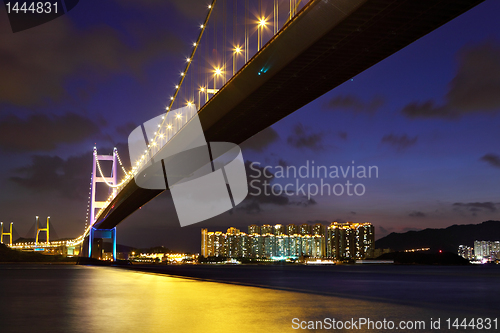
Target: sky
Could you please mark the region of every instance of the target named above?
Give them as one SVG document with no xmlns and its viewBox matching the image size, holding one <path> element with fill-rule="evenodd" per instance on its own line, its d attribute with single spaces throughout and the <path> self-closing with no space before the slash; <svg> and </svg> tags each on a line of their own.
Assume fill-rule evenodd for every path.
<svg viewBox="0 0 500 333">
<path fill-rule="evenodd" d="M 356 76 L 241 144 L 249 179 L 260 185 L 249 189 L 250 195 L 233 210 L 194 225 L 181 228 L 169 192 L 163 193 L 118 225 L 118 243 L 138 247 L 162 245 L 180 251 L 199 251 L 200 229 L 221 230 L 234 226 L 246 231 L 249 224 L 328 223 L 335 221 L 372 222 L 376 228 L 376 239 L 394 232 L 476 223 L 499 218 L 500 189 L 500 1 L 488 0 Z M 128 168 L 127 138 L 131 131 L 144 122 L 161 114 L 166 106 L 207 13 L 207 1 L 112 0 L 100 1 L 82 1 L 67 14 L 43 25 L 12 34 L 4 7 L 0 11 L 0 221 L 13 223 L 17 235 L 32 237 L 35 216 L 48 216 L 59 237 L 76 237 L 84 231 L 88 200 L 93 147 L 97 146 L 99 154 L 110 154 L 115 146 Z M 363 167 L 378 171 L 368 178 L 346 176 L 316 178 L 284 177 L 279 171 L 314 164 L 331 170 L 356 166 L 356 172 Z M 297 181 L 306 188 L 327 183 L 338 191 L 308 196 L 297 190 Z M 267 179 L 276 191 L 290 183 L 293 194 L 255 195 Z M 346 181 L 358 186 L 356 194 L 348 195 Z"/>
</svg>

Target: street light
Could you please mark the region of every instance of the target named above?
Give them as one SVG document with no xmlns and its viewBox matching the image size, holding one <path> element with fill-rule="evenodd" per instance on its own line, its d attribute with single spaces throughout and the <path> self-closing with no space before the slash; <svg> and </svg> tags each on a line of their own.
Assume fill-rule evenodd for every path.
<svg viewBox="0 0 500 333">
<path fill-rule="evenodd" d="M 263 30 L 267 23 L 264 17 L 259 20 L 258 29 L 258 50 L 260 50 L 262 42 L 262 34 Z"/>
<path fill-rule="evenodd" d="M 205 93 L 205 88 L 204 87 L 200 87 L 198 95 L 198 99 L 199 103 L 198 109 L 201 109 L 201 93 Z M 206 100 L 208 99 L 208 95 L 206 94 L 205 94 L 206 96 Z M 206 101 L 204 102 L 206 103 Z"/>
<path fill-rule="evenodd" d="M 235 75 L 236 69 L 236 56 L 241 53 L 242 50 L 240 46 L 236 46 L 233 53 L 233 76 Z"/>
<path fill-rule="evenodd" d="M 216 67 L 218 68 L 215 68 L 214 73 L 214 92 L 216 89 L 216 78 L 222 74 L 222 71 L 220 67 Z"/>
</svg>

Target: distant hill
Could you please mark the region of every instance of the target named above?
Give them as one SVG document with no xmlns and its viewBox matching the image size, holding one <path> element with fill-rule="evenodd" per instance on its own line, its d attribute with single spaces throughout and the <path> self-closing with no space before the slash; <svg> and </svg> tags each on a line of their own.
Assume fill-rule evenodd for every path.
<svg viewBox="0 0 500 333">
<path fill-rule="evenodd" d="M 442 250 L 456 253 L 459 245 L 473 246 L 475 240 L 488 240 L 493 241 L 500 240 L 500 221 L 493 221 L 489 220 L 480 224 L 458 225 L 454 225 L 444 229 L 426 229 L 419 231 L 409 231 L 405 233 L 392 233 L 376 241 L 375 248 L 389 248 L 396 251 L 428 247 L 433 251 Z"/>
</svg>

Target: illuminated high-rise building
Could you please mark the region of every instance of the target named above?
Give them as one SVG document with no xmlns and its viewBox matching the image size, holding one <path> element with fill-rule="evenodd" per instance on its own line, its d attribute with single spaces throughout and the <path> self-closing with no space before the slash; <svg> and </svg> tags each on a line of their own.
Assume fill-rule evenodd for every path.
<svg viewBox="0 0 500 333">
<path fill-rule="evenodd" d="M 278 236 L 281 235 L 286 234 L 286 229 L 284 225 L 280 224 L 276 224 L 274 227 L 274 235 Z"/>
<path fill-rule="evenodd" d="M 323 224 L 317 223 L 312 226 L 312 235 L 325 235 L 325 226 Z"/>
<path fill-rule="evenodd" d="M 229 227 L 231 228 L 228 228 L 226 234 L 236 235 L 240 233 L 240 230 L 233 227 Z"/>
<path fill-rule="evenodd" d="M 310 235 L 311 233 L 311 226 L 308 224 L 303 224 L 299 226 L 299 233 L 302 235 Z"/>
<path fill-rule="evenodd" d="M 500 241 L 474 241 L 474 255 L 477 260 L 483 260 L 481 259 L 490 260 L 497 260 L 500 256 Z"/>
<path fill-rule="evenodd" d="M 288 224 L 287 227 L 287 234 L 290 235 L 298 234 L 298 230 L 297 225 L 293 224 Z"/>
<path fill-rule="evenodd" d="M 350 222 L 344 223 L 334 222 L 327 228 L 326 251 L 326 256 L 333 259 L 338 260 L 361 259 L 373 256 L 375 243 L 374 238 L 374 226 L 370 223 L 354 223 Z"/>
<path fill-rule="evenodd" d="M 261 229 L 261 235 L 272 234 L 273 234 L 273 227 L 271 225 L 265 224 L 266 225 L 262 225 L 260 229 Z"/>
<path fill-rule="evenodd" d="M 206 228 L 202 228 L 201 231 L 201 255 L 204 257 L 208 257 L 208 243 L 207 245 L 208 239 L 208 231 Z"/>
<path fill-rule="evenodd" d="M 341 260 L 342 256 L 341 237 L 342 237 L 341 232 L 342 226 L 339 222 L 334 222 L 329 225 L 327 229 L 326 250 L 326 256 L 333 259 L 337 260 Z"/>
<path fill-rule="evenodd" d="M 259 258 L 263 257 L 263 252 L 264 254 L 263 247 L 262 235 L 255 233 L 250 235 L 249 235 L 250 257 L 255 258 Z"/>
<path fill-rule="evenodd" d="M 222 257 L 227 256 L 228 253 L 226 243 L 226 234 L 223 233 L 219 231 L 218 231 L 214 233 L 214 256 L 217 257 Z"/>
<path fill-rule="evenodd" d="M 250 225 L 248 228 L 248 233 L 249 235 L 254 234 L 261 234 L 260 227 L 261 226 L 255 225 Z"/>
<path fill-rule="evenodd" d="M 207 232 L 207 257 L 214 256 L 215 256 L 215 233 L 213 232 Z"/>
<path fill-rule="evenodd" d="M 242 232 L 238 229 L 233 227 L 228 228 L 226 234 L 219 231 L 209 233 L 206 229 L 202 229 L 201 254 L 206 257 L 257 258 L 270 258 L 305 257 L 322 258 L 327 257 L 338 261 L 360 259 L 373 256 L 374 248 L 374 227 L 369 223 L 356 223 L 348 222 L 344 223 L 332 222 L 326 229 L 325 235 L 325 225 L 319 224 L 312 226 L 308 224 L 302 224 L 298 228 L 294 225 L 284 226 L 280 224 L 259 226 L 255 225 L 248 226 L 249 234 Z M 500 247 L 500 243 L 483 244 L 479 241 L 479 246 L 481 253 L 489 251 L 496 254 L 495 250 Z"/>
<path fill-rule="evenodd" d="M 268 258 L 275 257 L 276 255 L 276 247 L 275 236 L 276 235 L 267 233 L 268 234 L 262 235 L 263 249 L 263 257 Z"/>
<path fill-rule="evenodd" d="M 248 235 L 244 233 L 240 233 L 239 236 L 239 255 L 238 257 L 246 258 L 250 258 L 251 256 L 251 252 L 250 239 L 249 235 Z"/>
<path fill-rule="evenodd" d="M 475 259 L 474 252 L 474 248 L 468 246 L 460 245 L 458 249 L 458 255 L 464 258 L 469 260 L 473 260 Z"/>
<path fill-rule="evenodd" d="M 374 235 L 374 226 L 370 223 L 356 223 L 354 225 L 356 229 L 356 249 L 355 258 L 360 259 L 369 257 L 373 257 L 374 253 L 374 246 L 375 242 Z"/>
<path fill-rule="evenodd" d="M 288 257 L 290 256 L 290 252 L 289 235 L 283 234 L 275 236 L 275 256 L 278 257 Z"/>
<path fill-rule="evenodd" d="M 307 234 L 301 237 L 301 255 L 310 257 L 313 256 L 313 240 L 311 235 L 309 234 Z"/>
<path fill-rule="evenodd" d="M 288 235 L 289 239 L 289 246 L 290 256 L 294 257 L 298 257 L 301 256 L 302 252 L 302 238 L 303 236 L 298 234 Z"/>
<path fill-rule="evenodd" d="M 345 259 L 353 259 L 357 256 L 355 256 L 356 252 L 356 240 L 355 238 L 356 234 L 356 230 L 355 228 L 349 225 L 344 228 L 345 232 L 344 237 L 345 244 L 344 248 L 343 257 Z"/>
<path fill-rule="evenodd" d="M 316 258 L 321 258 L 325 257 L 325 238 L 324 234 L 320 235 L 316 234 L 310 237 L 312 238 L 311 242 L 312 248 L 312 253 L 311 255 Z"/>
<path fill-rule="evenodd" d="M 240 242 L 241 240 L 239 234 L 240 236 L 239 230 L 238 230 L 234 228 L 229 228 L 225 236 L 225 256 L 232 257 L 236 258 L 241 256 L 241 246 Z"/>
</svg>

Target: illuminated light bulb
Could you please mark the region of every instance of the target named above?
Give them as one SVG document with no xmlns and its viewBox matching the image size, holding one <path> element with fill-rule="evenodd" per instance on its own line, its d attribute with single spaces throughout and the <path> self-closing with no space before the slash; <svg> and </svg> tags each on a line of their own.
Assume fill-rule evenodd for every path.
<svg viewBox="0 0 500 333">
<path fill-rule="evenodd" d="M 216 68 L 215 70 L 215 74 L 218 75 L 222 74 L 221 73 L 221 69 L 220 68 Z"/>
<path fill-rule="evenodd" d="M 203 30 L 204 26 L 203 24 L 199 26 L 201 27 L 199 28 L 202 28 Z"/>
<path fill-rule="evenodd" d="M 189 62 L 192 60 L 189 58 L 187 58 L 186 61 Z"/>
<path fill-rule="evenodd" d="M 158 136 L 162 139 L 163 138 L 163 134 L 161 134 Z"/>
<path fill-rule="evenodd" d="M 208 8 L 211 9 L 212 8 L 211 5 L 208 5 Z"/>
<path fill-rule="evenodd" d="M 158 123 L 158 127 L 161 127 L 160 123 L 159 125 Z"/>
<path fill-rule="evenodd" d="M 179 114 L 177 114 L 176 118 L 177 117 L 179 120 L 182 116 Z"/>
<path fill-rule="evenodd" d="M 198 43 L 193 43 L 193 46 L 196 46 L 197 44 Z"/>
<path fill-rule="evenodd" d="M 172 100 L 175 98 L 172 96 L 169 98 Z"/>
<path fill-rule="evenodd" d="M 179 87 L 179 85 L 176 85 L 175 88 L 178 89 Z"/>
<path fill-rule="evenodd" d="M 184 76 L 185 75 L 184 72 L 181 72 L 181 76 Z"/>
<path fill-rule="evenodd" d="M 169 129 L 173 128 L 172 127 L 170 124 L 166 127 Z"/>
<path fill-rule="evenodd" d="M 200 90 L 202 92 L 206 91 L 205 90 L 204 87 L 201 87 Z"/>
<path fill-rule="evenodd" d="M 169 109 L 168 105 L 166 108 L 167 112 Z"/>
<path fill-rule="evenodd" d="M 192 104 L 193 103 L 189 102 L 188 101 L 187 106 L 191 106 Z"/>
<path fill-rule="evenodd" d="M 261 26 L 265 26 L 267 23 L 263 17 L 259 22 L 260 27 Z"/>
</svg>

